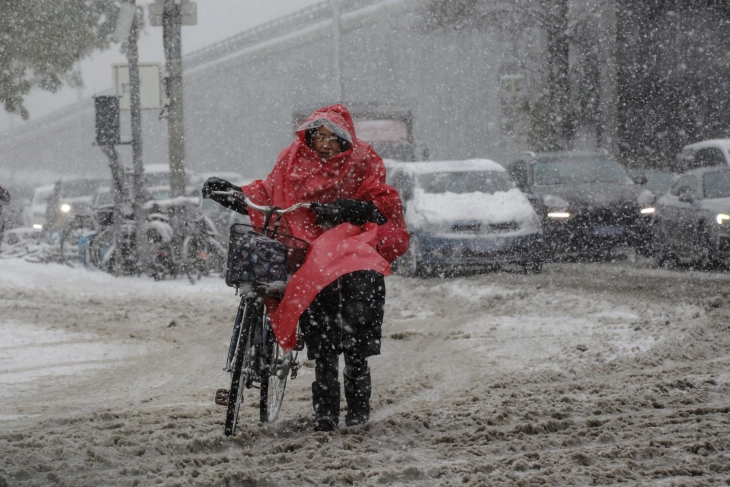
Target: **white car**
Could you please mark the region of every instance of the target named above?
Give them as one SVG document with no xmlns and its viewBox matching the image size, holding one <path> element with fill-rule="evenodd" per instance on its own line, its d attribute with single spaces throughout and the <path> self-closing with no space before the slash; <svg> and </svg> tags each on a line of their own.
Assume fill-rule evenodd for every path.
<svg viewBox="0 0 730 487">
<path fill-rule="evenodd" d="M 698 142 L 684 146 L 677 158 L 678 165 L 681 172 L 703 167 L 708 167 L 730 165 L 730 139 L 712 139 Z"/>
<path fill-rule="evenodd" d="M 54 191 L 55 184 L 51 184 L 38 187 L 34 190 L 30 205 L 26 215 L 26 226 L 32 227 L 37 230 L 41 230 L 46 223 L 46 212 L 48 202 Z"/>
<path fill-rule="evenodd" d="M 502 165 L 487 159 L 454 161 L 402 163 L 387 161 L 387 180 L 399 193 L 403 201 L 407 226 L 411 236 L 410 249 L 397 262 L 398 271 L 409 276 L 425 271 L 437 271 L 459 268 L 483 268 L 498 267 L 504 264 L 520 264 L 527 273 L 541 272 L 543 255 L 543 233 L 540 220 L 526 196 L 515 185 Z"/>
</svg>

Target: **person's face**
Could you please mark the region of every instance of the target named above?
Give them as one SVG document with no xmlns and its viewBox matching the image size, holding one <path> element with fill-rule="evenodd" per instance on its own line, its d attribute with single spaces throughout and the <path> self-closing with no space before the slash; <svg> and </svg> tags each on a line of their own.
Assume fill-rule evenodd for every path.
<svg viewBox="0 0 730 487">
<path fill-rule="evenodd" d="M 325 160 L 341 152 L 341 147 L 333 132 L 322 126 L 317 129 L 317 130 L 312 136 L 312 149 L 319 155 L 320 159 Z"/>
</svg>

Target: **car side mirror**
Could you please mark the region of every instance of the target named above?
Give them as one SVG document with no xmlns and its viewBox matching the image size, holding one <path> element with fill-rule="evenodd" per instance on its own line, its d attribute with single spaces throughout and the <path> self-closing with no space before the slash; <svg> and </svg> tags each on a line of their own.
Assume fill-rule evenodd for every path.
<svg viewBox="0 0 730 487">
<path fill-rule="evenodd" d="M 647 178 L 645 174 L 638 174 L 632 177 L 632 178 L 635 184 L 640 185 L 645 185 L 647 182 Z"/>
<path fill-rule="evenodd" d="M 678 200 L 681 202 L 688 203 L 692 203 L 694 202 L 694 198 L 691 192 L 689 191 L 684 191 L 678 195 Z"/>
</svg>

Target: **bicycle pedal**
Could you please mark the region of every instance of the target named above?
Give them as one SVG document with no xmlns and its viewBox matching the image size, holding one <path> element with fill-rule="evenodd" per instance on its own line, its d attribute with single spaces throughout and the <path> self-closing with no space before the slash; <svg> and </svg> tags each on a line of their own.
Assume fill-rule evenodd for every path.
<svg viewBox="0 0 730 487">
<path fill-rule="evenodd" d="M 226 406 L 228 405 L 229 401 L 229 390 L 225 389 L 218 389 L 216 392 L 215 399 L 215 403 L 219 405 Z"/>
</svg>

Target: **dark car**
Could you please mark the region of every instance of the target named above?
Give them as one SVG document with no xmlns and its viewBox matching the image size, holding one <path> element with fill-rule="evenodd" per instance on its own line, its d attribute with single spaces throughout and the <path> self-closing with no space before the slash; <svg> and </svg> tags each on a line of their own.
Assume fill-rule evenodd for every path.
<svg viewBox="0 0 730 487">
<path fill-rule="evenodd" d="M 519 159 L 507 165 L 509 173 L 520 189 L 529 195 L 531 201 L 542 221 L 547 249 L 553 257 L 560 254 L 583 256 L 606 255 L 618 245 L 632 245 L 643 253 L 650 247 L 649 226 L 653 212 L 654 195 L 642 185 L 644 178 L 633 180 L 622 165 L 606 153 L 597 151 L 584 152 L 571 151 L 547 153 L 526 153 Z"/>
<path fill-rule="evenodd" d="M 708 167 L 688 171 L 679 177 L 668 192 L 657 201 L 653 229 L 654 256 L 658 264 L 662 265 L 668 260 L 708 267 L 720 264 L 726 267 L 730 262 L 730 167 Z"/>
</svg>

